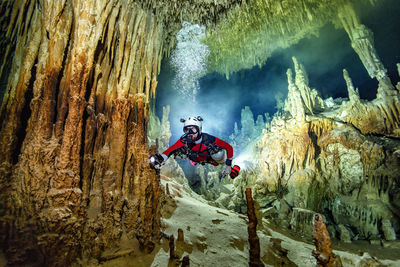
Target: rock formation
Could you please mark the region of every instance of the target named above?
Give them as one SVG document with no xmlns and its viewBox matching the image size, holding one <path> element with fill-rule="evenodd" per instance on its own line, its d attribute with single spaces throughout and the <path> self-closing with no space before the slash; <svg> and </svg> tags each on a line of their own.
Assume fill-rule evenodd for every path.
<svg viewBox="0 0 400 267">
<path fill-rule="evenodd" d="M 344 78 L 348 87 L 349 99 L 338 105 L 330 106 L 323 102 L 321 98 L 308 89 L 306 79 L 296 77 L 306 77 L 304 69 L 294 60 L 296 75 L 295 79 L 290 69 L 288 73 L 289 89 L 283 115 L 274 115 L 270 128 L 263 131 L 260 141 L 253 147 L 253 153 L 257 159 L 253 163 L 255 170 L 242 172 L 242 176 L 235 184 L 237 188 L 232 198 L 238 210 L 244 205 L 241 201 L 245 186 L 251 186 L 254 191 L 254 196 L 264 208 L 272 207 L 277 213 L 276 222 L 301 233 L 305 236 L 310 236 L 312 231 L 310 227 L 314 212 L 324 213 L 330 219 L 328 223 L 341 231 L 340 236 L 345 237 L 342 225 L 349 225 L 355 232 L 346 235 L 363 239 L 380 239 L 393 240 L 396 232 L 400 230 L 397 218 L 400 211 L 396 196 L 400 170 L 399 157 L 400 142 L 391 136 L 398 137 L 399 126 L 399 109 L 398 94 L 381 96 L 378 92 L 377 98 L 371 101 L 361 100 L 351 81 L 348 73 L 344 70 Z M 337 230 L 329 226 L 335 236 Z M 286 223 L 288 215 L 290 220 Z"/>
<path fill-rule="evenodd" d="M 143 249 L 151 250 L 159 237 L 159 189 L 158 178 L 147 166 L 148 149 L 145 136 L 149 99 L 155 92 L 157 75 L 162 54 L 161 26 L 153 14 L 123 1 L 98 2 L 94 1 L 14 1 L 3 5 L 10 12 L 8 33 L 11 40 L 8 46 L 16 48 L 8 85 L 2 104 L 1 157 L 2 212 L 6 211 L 6 220 L 2 226 L 10 264 L 17 264 L 26 261 L 41 263 L 46 258 L 46 264 L 54 265 L 58 262 L 69 262 L 85 255 L 99 257 L 104 248 L 112 246 L 124 235 L 131 239 L 138 239 Z M 30 108 L 30 114 L 22 114 Z"/>
<path fill-rule="evenodd" d="M 316 247 L 312 254 L 317 260 L 317 267 L 325 267 L 342 266 L 342 264 L 339 257 L 333 253 L 331 245 L 331 240 L 322 217 L 320 214 L 315 214 L 313 224 L 313 241 Z"/>
</svg>

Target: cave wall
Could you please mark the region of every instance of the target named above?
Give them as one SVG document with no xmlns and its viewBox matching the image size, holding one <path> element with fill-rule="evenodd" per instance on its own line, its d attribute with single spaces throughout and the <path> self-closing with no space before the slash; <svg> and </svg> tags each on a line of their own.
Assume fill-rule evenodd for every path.
<svg viewBox="0 0 400 267">
<path fill-rule="evenodd" d="M 99 257 L 104 248 L 113 246 L 124 235 L 130 239 L 137 239 L 143 249 L 152 250 L 160 235 L 160 223 L 159 178 L 148 168 L 147 159 L 149 154 L 145 132 L 149 99 L 154 96 L 162 53 L 162 26 L 154 15 L 126 1 L 11 1 L 2 3 L 2 8 L 8 15 L 8 28 L 6 33 L 9 38 L 10 55 L 4 55 L 3 66 L 7 60 L 13 61 L 1 110 L 1 181 L 2 245 L 6 252 L 10 264 L 19 264 L 24 262 L 53 264 L 70 262 L 81 256 Z"/>
</svg>

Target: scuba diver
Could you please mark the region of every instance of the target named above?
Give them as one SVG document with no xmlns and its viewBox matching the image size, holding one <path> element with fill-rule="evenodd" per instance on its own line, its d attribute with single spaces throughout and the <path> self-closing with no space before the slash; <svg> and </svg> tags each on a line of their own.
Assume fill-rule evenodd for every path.
<svg viewBox="0 0 400 267">
<path fill-rule="evenodd" d="M 230 144 L 218 138 L 206 133 L 202 133 L 202 117 L 198 116 L 196 117 L 189 117 L 185 120 L 184 118 L 180 120 L 184 125 L 183 129 L 184 133 L 177 142 L 170 147 L 161 154 L 155 154 L 150 156 L 150 167 L 158 171 L 169 157 L 173 154 L 175 158 L 183 160 L 188 158 L 193 166 L 200 164 L 204 165 L 206 163 L 216 166 L 223 164 L 227 165 L 220 176 L 221 179 L 229 174 L 232 179 L 236 178 L 239 174 L 240 168 L 237 164 L 232 167 L 233 148 Z"/>
</svg>

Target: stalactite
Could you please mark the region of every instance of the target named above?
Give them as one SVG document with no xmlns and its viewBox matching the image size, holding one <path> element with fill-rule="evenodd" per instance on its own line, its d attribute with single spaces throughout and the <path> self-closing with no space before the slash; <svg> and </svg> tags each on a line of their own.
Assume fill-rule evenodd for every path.
<svg viewBox="0 0 400 267">
<path fill-rule="evenodd" d="M 255 0 L 247 3 L 239 10 L 231 9 L 226 19 L 217 25 L 219 26 L 211 29 L 205 41 L 211 48 L 211 53 L 209 57 L 209 67 L 210 71 L 216 71 L 229 76 L 229 74 L 244 68 L 249 68 L 265 63 L 273 52 L 280 48 L 285 48 L 295 44 L 303 38 L 314 34 L 323 26 L 327 23 L 336 21 L 337 11 L 339 7 L 343 6 L 343 1 L 332 1 L 324 2 L 312 0 L 300 1 L 289 1 L 283 2 L 277 1 Z M 260 34 L 251 34 L 256 30 Z M 354 1 L 348 1 L 358 3 L 361 1 Z"/>
<path fill-rule="evenodd" d="M 155 13 L 157 18 L 163 26 L 163 35 L 162 39 L 164 39 L 162 50 L 163 56 L 168 57 L 176 44 L 175 34 L 180 30 L 183 21 L 188 21 L 202 25 L 206 25 L 208 29 L 224 19 L 228 11 L 246 3 L 245 1 L 241 0 L 213 1 L 196 0 L 189 2 L 176 0 L 164 1 L 151 1 L 141 0 L 134 3 L 146 9 L 151 10 Z"/>
<path fill-rule="evenodd" d="M 32 94 L 32 90 L 30 82 L 32 78 L 34 65 L 37 60 L 42 34 L 42 21 L 34 1 L 27 3 L 29 11 L 23 19 L 24 12 L 18 8 L 13 9 L 9 5 L 9 12 L 13 11 L 10 19 L 10 23 L 16 20 L 15 24 L 9 24 L 6 36 L 4 36 L 10 40 L 3 58 L 2 66 L 0 72 L 0 76 L 3 75 L 4 67 L 9 59 L 10 50 L 15 46 L 14 59 L 11 68 L 7 87 L 2 102 L 0 113 L 1 128 L 0 135 L 1 140 L 0 147 L 1 151 L 0 160 L 2 164 L 0 171 L 0 182 L 1 186 L 7 185 L 12 168 L 14 154 L 18 152 L 18 142 L 23 141 L 18 139 L 24 137 L 18 135 L 18 131 L 24 130 L 21 122 L 28 119 L 21 119 L 24 107 L 28 105 L 30 100 L 27 96 Z M 29 20 L 34 27 L 28 29 Z M 14 4 L 17 6 L 21 1 Z"/>
</svg>

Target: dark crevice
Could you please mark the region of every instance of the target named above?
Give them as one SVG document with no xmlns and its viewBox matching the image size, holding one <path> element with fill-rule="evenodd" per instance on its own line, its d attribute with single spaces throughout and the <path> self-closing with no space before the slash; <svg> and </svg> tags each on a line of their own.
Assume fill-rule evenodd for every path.
<svg viewBox="0 0 400 267">
<path fill-rule="evenodd" d="M 119 37 L 115 36 L 118 34 L 120 34 L 118 28 L 114 28 L 113 31 L 114 34 L 110 37 L 112 38 L 110 43 L 111 45 L 110 50 L 115 49 L 118 47 L 119 43 Z M 113 53 L 110 52 L 109 55 L 109 61 L 111 64 L 110 70 L 114 68 L 115 54 L 116 54 L 115 52 Z M 118 25 L 118 21 L 120 16 L 120 10 L 119 8 L 115 21 L 116 22 L 115 25 Z M 114 55 L 114 59 L 113 60 L 112 55 Z M 110 73 L 111 75 L 111 72 Z"/>
<path fill-rule="evenodd" d="M 89 102 L 91 93 L 93 89 L 92 87 L 93 87 L 95 75 L 94 74 L 95 70 L 94 66 L 90 71 L 88 77 L 87 83 L 86 84 L 85 99 L 86 105 Z"/>
<path fill-rule="evenodd" d="M 60 106 L 61 107 L 63 99 L 65 99 L 64 95 L 66 92 L 65 88 L 61 89 L 60 86 L 62 79 L 64 75 L 66 64 L 68 58 L 68 54 L 69 48 L 71 44 L 72 30 L 72 24 L 71 27 L 68 38 L 68 42 L 64 50 L 63 58 L 61 68 L 58 74 L 57 81 L 56 85 L 55 100 L 56 113 L 58 113 Z M 53 117 L 53 124 L 57 123 L 58 114 L 57 115 Z"/>
<path fill-rule="evenodd" d="M 33 2 L 25 2 L 25 6 L 23 7 L 22 16 L 25 22 L 26 22 L 26 19 L 29 8 L 32 3 Z M 19 33 L 22 37 L 23 32 L 25 29 L 26 28 L 21 26 L 19 30 Z M 27 26 L 29 25 L 29 20 L 32 18 L 28 18 L 28 22 L 27 24 L 23 23 Z"/>
<path fill-rule="evenodd" d="M 313 158 L 317 159 L 319 156 L 321 152 L 321 148 L 319 147 L 317 143 L 318 143 L 318 137 L 315 133 L 311 131 L 310 133 L 309 131 L 309 136 L 311 140 L 315 150 L 315 157 Z"/>
<path fill-rule="evenodd" d="M 33 86 L 34 82 L 36 79 L 36 66 L 38 62 L 38 58 L 36 58 L 33 67 L 31 71 L 31 77 L 28 85 L 24 95 L 24 106 L 22 110 L 21 111 L 20 118 L 20 122 L 16 132 L 17 140 L 15 151 L 14 151 L 12 160 L 15 165 L 18 161 L 18 157 L 20 153 L 22 146 L 24 140 L 26 135 L 26 127 L 27 129 L 29 119 L 31 115 L 30 103 L 33 98 Z"/>
<path fill-rule="evenodd" d="M 96 49 L 94 55 L 94 63 L 100 63 L 102 62 L 98 62 L 99 58 L 99 57 L 101 53 L 104 49 L 104 43 L 100 40 L 102 39 L 100 39 L 97 44 Z M 108 25 L 107 23 L 106 30 L 107 32 Z M 106 37 L 107 36 L 103 37 L 106 38 Z M 104 42 L 106 41 L 105 39 Z"/>
<path fill-rule="evenodd" d="M 11 52 L 6 59 L 3 59 L 6 61 L 2 74 L 0 78 L 0 108 L 2 105 L 4 100 L 4 96 L 8 87 L 8 82 L 10 71 L 11 71 L 12 63 L 14 56 L 14 52 Z M 7 112 L 2 111 L 1 110 L 2 114 L 0 114 L 0 123 L 4 121 L 6 113 Z M 14 43 L 12 48 L 10 49 L 15 52 L 15 43 Z M 2 48 L 0 45 L 0 50 L 2 50 Z"/>
</svg>

